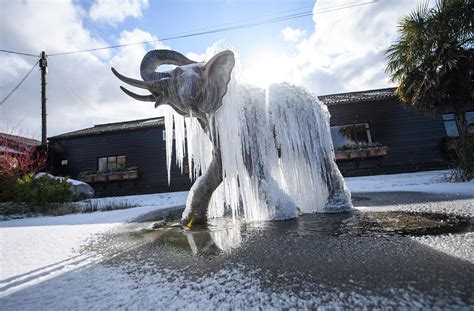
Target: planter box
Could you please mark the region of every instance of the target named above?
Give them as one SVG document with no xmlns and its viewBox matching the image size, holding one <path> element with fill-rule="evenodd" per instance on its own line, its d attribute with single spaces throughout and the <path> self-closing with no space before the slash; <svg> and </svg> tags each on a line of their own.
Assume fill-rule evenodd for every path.
<svg viewBox="0 0 474 311">
<path fill-rule="evenodd" d="M 124 173 L 122 172 L 116 172 L 118 173 L 113 173 L 107 174 L 107 177 L 108 181 L 115 181 L 122 180 Z"/>
<path fill-rule="evenodd" d="M 106 182 L 107 180 L 107 176 L 105 175 L 94 175 L 93 178 L 93 182 Z"/>
<path fill-rule="evenodd" d="M 86 175 L 82 176 L 79 176 L 78 179 L 79 180 L 86 183 L 90 183 L 93 182 L 93 175 Z"/>
<path fill-rule="evenodd" d="M 376 147 L 372 148 L 363 149 L 351 150 L 344 150 L 336 151 L 335 154 L 335 160 L 339 160 L 362 159 L 372 157 L 378 157 L 383 156 L 387 154 L 387 147 Z"/>
<path fill-rule="evenodd" d="M 129 171 L 123 172 L 123 176 L 122 176 L 124 180 L 128 180 L 137 179 L 138 177 L 138 170 L 132 170 L 134 171 Z"/>
<path fill-rule="evenodd" d="M 349 151 L 349 156 L 351 159 L 354 158 L 363 158 L 367 157 L 367 150 L 353 150 Z"/>
<path fill-rule="evenodd" d="M 335 154 L 335 159 L 338 160 L 349 159 L 349 154 L 344 151 L 336 151 Z"/>
<path fill-rule="evenodd" d="M 138 170 L 129 170 L 131 171 L 115 172 L 108 173 L 102 174 L 95 174 L 78 176 L 78 180 L 88 183 L 106 182 L 109 181 L 111 182 L 123 180 L 130 180 L 137 179 L 138 177 Z"/>
<path fill-rule="evenodd" d="M 368 156 L 370 157 L 383 156 L 387 154 L 387 149 L 386 147 L 383 147 L 379 148 L 370 148 L 366 151 L 368 151 Z"/>
</svg>

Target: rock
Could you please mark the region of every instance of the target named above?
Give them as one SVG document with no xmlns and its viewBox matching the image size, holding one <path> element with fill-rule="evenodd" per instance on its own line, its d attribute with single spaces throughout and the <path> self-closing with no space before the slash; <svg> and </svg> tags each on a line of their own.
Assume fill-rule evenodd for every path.
<svg viewBox="0 0 474 311">
<path fill-rule="evenodd" d="M 70 190 L 72 194 L 72 199 L 75 201 L 81 200 L 90 199 L 94 197 L 95 193 L 94 189 L 88 184 L 81 181 L 76 180 L 72 179 L 66 179 L 67 182 L 70 186 Z M 61 181 L 65 179 L 64 177 L 54 176 L 50 174 L 41 172 L 43 173 L 38 173 L 35 177 L 35 178 L 39 178 L 46 177 L 58 180 L 62 180 Z"/>
<path fill-rule="evenodd" d="M 80 200 L 89 199 L 93 198 L 95 193 L 93 188 L 88 184 L 86 183 L 80 182 L 80 184 L 74 184 L 70 183 L 70 189 L 72 193 L 73 200 Z M 68 182 L 70 181 L 68 178 Z"/>
</svg>

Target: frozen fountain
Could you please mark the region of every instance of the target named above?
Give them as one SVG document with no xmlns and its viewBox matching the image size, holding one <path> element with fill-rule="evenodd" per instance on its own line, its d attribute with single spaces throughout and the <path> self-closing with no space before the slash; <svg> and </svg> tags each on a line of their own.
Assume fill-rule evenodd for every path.
<svg viewBox="0 0 474 311">
<path fill-rule="evenodd" d="M 147 53 L 141 64 L 141 74 L 144 81 L 127 78 L 112 69 L 117 77 L 128 84 L 149 90 L 151 95 L 139 95 L 122 88 L 129 95 L 138 100 L 155 102 L 155 106 L 169 104 L 165 117 L 167 163 L 169 180 L 173 150 L 178 165 L 183 168 L 184 161 L 188 161 L 190 179 L 196 180 L 189 194 L 183 220 L 188 224 L 205 222 L 208 216 L 212 218 L 232 215 L 233 219 L 244 217 L 246 221 L 279 220 L 293 218 L 303 213 L 346 211 L 351 208 L 350 193 L 334 161 L 334 152 L 330 132 L 328 110 L 314 95 L 302 88 L 285 83 L 272 85 L 265 90 L 240 83 L 233 52 L 227 51 L 219 53 L 206 63 L 195 63 L 175 51 L 158 50 Z M 179 66 L 169 72 L 155 72 L 156 68 L 164 63 Z"/>
</svg>

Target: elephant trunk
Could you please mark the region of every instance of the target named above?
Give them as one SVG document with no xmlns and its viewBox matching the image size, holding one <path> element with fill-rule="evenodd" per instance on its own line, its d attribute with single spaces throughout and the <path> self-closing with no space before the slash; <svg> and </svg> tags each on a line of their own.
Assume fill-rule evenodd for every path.
<svg viewBox="0 0 474 311">
<path fill-rule="evenodd" d="M 160 80 L 161 79 L 170 77 L 168 72 L 156 72 L 155 70 L 161 65 L 166 64 L 179 66 L 191 64 L 196 63 L 183 55 L 175 51 L 171 50 L 154 50 L 147 53 L 144 57 L 141 63 L 140 69 L 140 73 L 143 80 L 146 81 Z"/>
<path fill-rule="evenodd" d="M 199 178 L 197 178 L 189 193 L 185 211 L 183 213 L 182 219 L 183 223 L 189 227 L 195 224 L 207 224 L 207 215 L 209 203 L 214 192 L 216 190 L 223 180 L 222 167 L 222 160 L 219 148 L 215 148 L 213 154 L 213 158 L 207 171 L 202 174 Z"/>
</svg>

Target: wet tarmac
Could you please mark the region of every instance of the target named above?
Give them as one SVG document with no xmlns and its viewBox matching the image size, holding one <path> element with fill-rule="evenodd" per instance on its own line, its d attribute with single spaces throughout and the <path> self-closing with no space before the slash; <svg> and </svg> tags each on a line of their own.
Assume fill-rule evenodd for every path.
<svg viewBox="0 0 474 311">
<path fill-rule="evenodd" d="M 322 295 L 325 291 L 340 292 L 342 296 L 354 293 L 364 296 L 375 296 L 392 301 L 407 299 L 419 299 L 419 305 L 424 307 L 445 306 L 459 306 L 474 307 L 474 265 L 470 262 L 440 252 L 414 241 L 411 237 L 416 236 L 448 234 L 461 234 L 474 231 L 472 218 L 443 214 L 400 212 L 354 212 L 334 214 L 318 214 L 304 215 L 292 220 L 251 224 L 224 219 L 213 220 L 207 228 L 196 227 L 189 231 L 170 225 L 179 220 L 180 208 L 147 215 L 104 237 L 90 247 L 89 251 L 99 253 L 105 258 L 114 258 L 104 261 L 106 265 L 119 266 L 132 262 L 135 275 L 142 266 L 149 270 L 151 258 L 155 269 L 167 269 L 184 273 L 190 281 L 211 276 L 220 271 L 237 267 L 249 272 L 264 290 L 272 292 L 289 291 L 302 300 L 315 293 Z M 375 204 L 379 206 L 392 198 L 401 204 L 423 204 L 456 199 L 444 196 L 404 195 L 363 194 L 354 197 L 354 204 Z M 168 224 L 158 229 L 152 229 L 153 223 L 165 219 Z"/>
</svg>

